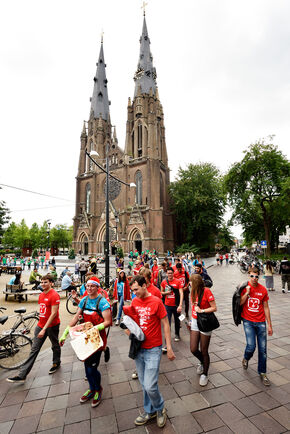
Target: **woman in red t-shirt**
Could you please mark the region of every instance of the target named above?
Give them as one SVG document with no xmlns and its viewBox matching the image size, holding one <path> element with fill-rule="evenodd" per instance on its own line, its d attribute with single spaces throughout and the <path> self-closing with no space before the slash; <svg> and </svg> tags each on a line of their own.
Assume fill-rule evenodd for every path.
<svg viewBox="0 0 290 434">
<path fill-rule="evenodd" d="M 192 317 L 190 331 L 190 349 L 193 355 L 198 358 L 199 362 L 197 369 L 197 374 L 201 375 L 199 384 L 202 386 L 206 386 L 208 382 L 208 372 L 210 360 L 208 349 L 212 332 L 202 332 L 198 329 L 197 322 L 197 313 L 209 313 L 214 312 L 217 310 L 214 297 L 210 289 L 205 287 L 202 277 L 198 274 L 192 274 L 190 277 L 192 312 Z M 202 296 L 200 306 L 197 305 L 200 298 Z"/>
</svg>

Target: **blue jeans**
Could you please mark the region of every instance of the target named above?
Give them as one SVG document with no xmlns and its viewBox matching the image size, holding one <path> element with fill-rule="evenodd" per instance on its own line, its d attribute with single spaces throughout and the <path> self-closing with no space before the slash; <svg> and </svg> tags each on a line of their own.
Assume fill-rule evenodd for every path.
<svg viewBox="0 0 290 434">
<path fill-rule="evenodd" d="M 117 319 L 118 320 L 120 321 L 122 314 L 122 312 L 124 304 L 124 296 L 122 295 L 118 295 L 119 308 L 118 312 Z"/>
<path fill-rule="evenodd" d="M 97 369 L 99 365 L 102 352 L 103 351 L 98 351 L 84 361 L 86 375 L 90 388 L 91 391 L 96 392 L 100 390 L 101 386 L 101 374 Z"/>
<path fill-rule="evenodd" d="M 254 322 L 243 319 L 243 323 L 246 339 L 247 344 L 245 349 L 244 358 L 249 361 L 253 355 L 256 348 L 256 339 L 257 337 L 258 349 L 258 373 L 266 373 L 267 349 L 267 335 L 266 322 Z"/>
<path fill-rule="evenodd" d="M 159 368 L 162 351 L 162 347 L 159 346 L 148 349 L 141 348 L 135 360 L 139 381 L 142 387 L 143 391 L 144 405 L 144 409 L 146 413 L 154 413 L 163 409 L 164 405 L 164 401 L 162 396 L 159 391 L 158 384 Z"/>
</svg>

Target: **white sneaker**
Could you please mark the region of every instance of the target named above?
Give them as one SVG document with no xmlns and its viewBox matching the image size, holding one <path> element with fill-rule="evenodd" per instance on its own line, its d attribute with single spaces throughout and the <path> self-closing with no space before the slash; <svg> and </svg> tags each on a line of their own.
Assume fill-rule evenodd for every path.
<svg viewBox="0 0 290 434">
<path fill-rule="evenodd" d="M 203 364 L 199 363 L 197 366 L 197 371 L 196 371 L 198 375 L 204 374 L 203 373 Z"/>
<path fill-rule="evenodd" d="M 199 386 L 206 386 L 208 383 L 208 376 L 207 376 L 203 374 L 202 374 L 200 378 L 199 384 L 201 385 Z"/>
<path fill-rule="evenodd" d="M 116 320 L 115 325 L 118 326 L 119 326 L 120 322 L 119 320 Z"/>
<path fill-rule="evenodd" d="M 162 350 L 163 353 L 167 353 L 167 347 L 163 347 Z"/>
<path fill-rule="evenodd" d="M 282 293 L 285 293 L 285 291 L 286 290 L 282 289 Z"/>
</svg>

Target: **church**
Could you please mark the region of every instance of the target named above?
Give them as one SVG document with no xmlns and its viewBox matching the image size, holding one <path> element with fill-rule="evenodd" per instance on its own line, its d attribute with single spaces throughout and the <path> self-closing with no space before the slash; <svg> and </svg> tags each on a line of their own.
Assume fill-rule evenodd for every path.
<svg viewBox="0 0 290 434">
<path fill-rule="evenodd" d="M 84 124 L 80 139 L 80 152 L 78 170 L 76 181 L 76 208 L 74 220 L 74 240 L 73 245 L 75 252 L 83 255 L 104 254 L 106 224 L 106 157 L 108 157 L 109 173 L 115 177 L 110 177 L 109 186 L 109 225 L 111 253 L 114 254 L 117 247 L 122 247 L 124 254 L 136 249 L 140 252 L 154 249 L 161 254 L 169 250 L 173 250 L 174 244 L 173 217 L 170 208 L 168 189 L 170 178 L 166 145 L 163 108 L 159 96 L 156 79 L 157 75 L 154 67 L 146 21 L 144 13 L 142 33 L 140 40 L 140 51 L 137 68 L 134 78 L 135 86 L 133 99 L 128 98 L 125 147 L 119 146 L 115 127 L 111 127 L 110 106 L 103 42 L 101 44 L 94 84 L 89 120 Z M 103 167 L 104 172 L 87 156 L 86 152 L 96 151 L 94 158 L 98 165 Z M 118 179 L 128 184 L 119 183 Z M 135 187 L 128 187 L 134 183 Z"/>
</svg>

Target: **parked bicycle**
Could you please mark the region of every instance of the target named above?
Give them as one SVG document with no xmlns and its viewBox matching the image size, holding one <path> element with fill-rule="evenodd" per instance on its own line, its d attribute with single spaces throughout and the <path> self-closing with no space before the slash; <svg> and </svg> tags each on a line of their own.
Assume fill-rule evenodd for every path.
<svg viewBox="0 0 290 434">
<path fill-rule="evenodd" d="M 3 332 L 0 337 L 0 366 L 1 368 L 10 370 L 17 369 L 25 363 L 29 356 L 32 344 L 32 339 L 25 334 L 18 331 L 13 327 L 12 328 Z M 16 315 L 9 316 L 5 315 L 0 317 L 0 324 L 4 325 L 8 319 Z M 20 321 L 21 315 L 25 313 L 26 309 L 25 308 L 13 310 L 20 317 L 18 322 Z M 1 307 L 0 309 L 1 313 L 7 308 Z"/>
<path fill-rule="evenodd" d="M 25 308 L 21 308 L 13 311 L 17 314 L 9 316 L 10 319 L 15 318 L 17 318 L 16 319 L 10 330 L 8 330 L 4 333 L 7 333 L 11 331 L 15 331 L 19 333 L 27 335 L 32 338 L 34 335 L 34 330 L 39 320 L 39 313 L 36 311 L 26 313 L 26 309 Z M 0 306 L 0 313 L 4 313 L 2 312 L 7 309 L 6 308 Z"/>
</svg>

